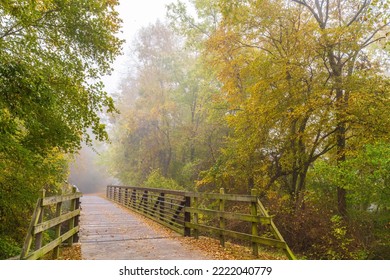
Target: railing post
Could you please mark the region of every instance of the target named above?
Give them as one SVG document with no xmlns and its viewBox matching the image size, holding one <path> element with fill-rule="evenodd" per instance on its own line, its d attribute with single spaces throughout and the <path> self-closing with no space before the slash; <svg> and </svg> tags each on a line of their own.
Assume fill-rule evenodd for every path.
<svg viewBox="0 0 390 280">
<path fill-rule="evenodd" d="M 38 223 L 42 209 L 42 197 L 45 195 L 40 194 L 40 196 L 37 201 L 35 209 L 30 223 L 21 253 L 20 258 L 21 259 L 25 259 L 25 258 L 28 254 L 30 250 L 33 239 L 33 234 L 34 226 Z"/>
<path fill-rule="evenodd" d="M 225 247 L 225 239 L 224 232 L 223 232 L 225 229 L 225 220 L 221 215 L 219 218 L 220 222 L 220 226 L 219 224 L 221 230 L 220 239 L 220 243 L 222 247 Z M 220 212 L 224 212 L 225 208 L 225 199 L 221 198 L 219 200 L 219 210 Z M 223 195 L 225 194 L 224 188 L 220 188 L 220 194 Z"/>
<path fill-rule="evenodd" d="M 129 196 L 128 193 L 128 188 L 125 189 L 124 202 L 124 206 L 127 207 L 128 207 Z"/>
<path fill-rule="evenodd" d="M 194 213 L 193 216 L 193 221 L 195 225 L 198 225 L 199 221 L 199 217 L 198 213 Z M 193 199 L 193 208 L 198 209 L 198 197 L 195 195 Z M 196 228 L 194 230 L 194 238 L 197 239 L 199 238 L 199 230 L 200 229 Z"/>
<path fill-rule="evenodd" d="M 160 220 L 164 219 L 165 215 L 164 213 L 165 211 L 165 193 L 160 193 L 160 195 L 158 199 L 159 199 L 159 208 L 160 216 Z"/>
<path fill-rule="evenodd" d="M 137 200 L 136 194 L 136 190 L 134 189 L 132 190 L 131 199 L 131 205 L 133 209 L 136 209 L 136 198 Z"/>
<path fill-rule="evenodd" d="M 69 220 L 69 230 L 72 230 L 75 226 L 75 218 L 73 218 Z M 74 211 L 76 208 L 76 203 L 75 199 L 72 199 L 71 202 L 70 207 L 70 211 Z M 73 236 L 68 239 L 68 246 L 72 246 L 73 244 Z M 72 194 L 76 193 L 77 189 L 78 188 L 74 187 L 72 189 Z"/>
<path fill-rule="evenodd" d="M 251 202 L 251 215 L 253 216 L 257 216 L 257 199 Z M 254 236 L 258 236 L 258 226 L 256 222 L 252 222 L 251 233 Z M 252 242 L 252 251 L 253 255 L 257 257 L 258 255 L 258 243 L 256 242 Z M 257 197 L 257 193 L 256 189 L 252 189 L 251 191 L 251 195 Z"/>
<path fill-rule="evenodd" d="M 140 190 L 135 190 L 136 192 L 135 197 L 136 195 L 136 209 L 139 210 L 140 210 L 142 201 L 142 197 L 141 192 Z"/>
<path fill-rule="evenodd" d="M 61 216 L 62 202 L 60 202 L 56 204 L 56 217 L 60 217 Z M 55 228 L 55 239 L 60 237 L 61 233 L 61 224 L 58 224 Z M 59 255 L 59 246 L 57 246 L 53 251 L 53 259 L 58 259 Z M 62 195 L 62 190 L 61 193 Z"/>
<path fill-rule="evenodd" d="M 191 236 L 191 228 L 186 226 L 186 223 L 190 223 L 191 221 L 191 213 L 186 210 L 187 207 L 191 207 L 191 197 L 186 195 L 185 197 L 184 212 L 184 236 L 189 237 Z"/>
<path fill-rule="evenodd" d="M 122 189 L 123 188 L 119 187 L 118 194 L 118 203 L 121 204 L 122 204 Z"/>
<path fill-rule="evenodd" d="M 149 191 L 145 190 L 142 196 L 140 204 L 141 208 L 142 210 L 143 208 L 143 212 L 146 213 L 147 213 L 148 201 L 148 192 Z"/>
<path fill-rule="evenodd" d="M 80 215 L 76 215 L 78 216 L 74 217 L 74 226 L 77 227 L 79 225 Z M 76 198 L 75 203 L 75 209 L 80 209 L 80 203 L 81 205 L 80 198 Z M 73 241 L 74 243 L 78 243 L 79 241 L 79 232 L 77 232 L 73 237 Z M 74 189 L 75 187 L 75 191 L 76 193 L 78 189 L 75 186 Z"/>
<path fill-rule="evenodd" d="M 37 250 L 41 248 L 42 246 L 42 232 L 35 234 L 35 250 Z M 44 213 L 44 209 L 41 205 L 41 209 L 39 217 L 37 223 L 35 225 L 43 222 Z M 40 193 L 41 202 L 44 199 L 45 195 L 45 189 L 42 189 Z"/>
</svg>

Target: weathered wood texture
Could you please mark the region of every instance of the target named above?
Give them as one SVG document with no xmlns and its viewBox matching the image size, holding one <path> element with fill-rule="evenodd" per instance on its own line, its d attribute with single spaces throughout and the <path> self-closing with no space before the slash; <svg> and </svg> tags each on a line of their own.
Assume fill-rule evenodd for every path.
<svg viewBox="0 0 390 280">
<path fill-rule="evenodd" d="M 86 260 L 202 260 L 209 259 L 207 253 L 199 249 L 191 246 L 185 245 L 183 237 L 175 232 L 164 230 L 152 223 L 146 223 L 144 218 L 133 211 L 119 205 L 101 197 L 92 195 L 84 195 L 81 200 L 83 207 L 82 207 L 80 223 L 80 238 L 82 258 Z"/>
<path fill-rule="evenodd" d="M 259 244 L 283 249 L 289 259 L 296 259 L 294 255 L 273 222 L 271 217 L 267 212 L 253 189 L 251 195 L 246 195 L 226 194 L 222 188 L 219 194 L 215 193 L 197 193 L 181 191 L 147 188 L 123 186 L 107 186 L 106 194 L 107 198 L 150 218 L 167 227 L 185 236 L 193 236 L 197 239 L 200 233 L 216 236 L 224 247 L 227 236 L 232 239 L 248 241 L 251 245 L 254 255 L 258 256 L 258 246 Z M 264 228 L 268 230 L 268 235 L 265 233 L 259 234 L 260 230 Z M 247 213 L 240 213 L 240 211 L 245 211 L 246 208 Z"/>
<path fill-rule="evenodd" d="M 78 192 L 76 187 L 73 187 L 71 194 L 62 195 L 50 197 L 45 197 L 45 191 L 43 190 L 40 197 L 37 202 L 22 250 L 20 257 L 20 259 L 37 259 L 41 258 L 48 253 L 53 251 L 53 258 L 58 258 L 59 252 L 59 246 L 66 241 L 68 245 L 72 245 L 74 241 L 77 242 L 79 229 L 78 222 L 80 214 L 80 205 L 79 200 L 82 194 Z M 54 240 L 48 240 L 43 236 L 50 236 L 54 236 Z M 33 249 L 31 247 L 33 241 L 35 245 Z M 66 203 L 69 203 L 68 207 L 66 207 Z M 51 234 L 47 234 L 51 231 Z"/>
</svg>

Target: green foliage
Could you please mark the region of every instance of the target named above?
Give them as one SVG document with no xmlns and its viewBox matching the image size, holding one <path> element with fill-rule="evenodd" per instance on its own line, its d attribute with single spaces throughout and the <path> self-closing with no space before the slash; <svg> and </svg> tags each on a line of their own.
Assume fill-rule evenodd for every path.
<svg viewBox="0 0 390 280">
<path fill-rule="evenodd" d="M 110 65 L 120 52 L 121 41 L 116 36 L 120 26 L 120 21 L 114 8 L 119 3 L 115 0 L 111 1 L 90 0 L 86 1 L 44 0 L 40 1 L 1 1 L 0 6 L 0 187 L 0 236 L 9 236 L 20 245 L 22 243 L 39 190 L 43 187 L 56 190 L 67 176 L 67 166 L 68 158 L 63 155 L 77 151 L 83 141 L 91 143 L 91 130 L 97 140 L 106 140 L 108 136 L 100 117 L 101 112 L 112 112 L 116 110 L 112 100 L 103 89 L 101 76 L 111 73 Z"/>
<path fill-rule="evenodd" d="M 355 259 L 351 253 L 350 253 L 348 248 L 352 241 L 352 239 L 348 238 L 347 233 L 347 227 L 343 223 L 343 218 L 337 215 L 335 215 L 330 218 L 331 224 L 330 236 L 331 238 L 326 245 L 326 253 L 323 257 L 326 259 L 331 259 L 335 260 L 340 259 Z"/>
<path fill-rule="evenodd" d="M 4 165 L 0 173 L 0 233 L 3 235 L 8 235 L 21 244 L 23 242 L 31 217 L 32 212 L 38 197 L 38 193 L 41 188 L 45 187 L 49 192 L 59 188 L 67 177 L 67 165 L 68 159 L 62 154 L 57 151 L 48 152 L 45 158 L 30 153 L 22 154 L 23 150 L 14 152 L 15 158 L 7 159 L 3 161 Z"/>
<path fill-rule="evenodd" d="M 0 259 L 6 259 L 14 257 L 20 254 L 21 250 L 19 245 L 18 242 L 17 242 L 8 236 L 4 236 L 0 235 Z"/>
<path fill-rule="evenodd" d="M 169 189 L 176 190 L 183 190 L 185 189 L 172 179 L 164 177 L 159 170 L 155 170 L 151 172 L 146 180 L 143 185 L 146 187 L 153 188 Z"/>
<path fill-rule="evenodd" d="M 390 236 L 388 231 L 389 205 L 390 201 L 389 190 L 389 149 L 390 145 L 384 142 L 379 142 L 371 144 L 367 144 L 362 150 L 353 152 L 345 162 L 337 166 L 326 161 L 318 161 L 309 173 L 308 184 L 312 199 L 318 205 L 322 205 L 324 211 L 336 211 L 332 206 L 338 198 L 334 195 L 336 186 L 338 185 L 348 190 L 349 217 L 347 226 L 349 237 L 343 235 L 346 224 L 340 225 L 339 221 L 334 220 L 332 226 L 332 235 L 327 238 L 328 242 L 322 245 L 317 245 L 316 250 L 329 253 L 328 257 L 364 258 L 387 259 L 389 250 L 388 240 Z M 353 244 L 354 250 L 347 249 Z M 335 243 L 338 246 L 330 246 Z M 353 236 L 354 241 L 350 242 Z"/>
<path fill-rule="evenodd" d="M 390 187 L 389 182 L 390 160 L 390 145 L 384 142 L 380 142 L 366 145 L 361 151 L 354 151 L 352 155 L 344 162 L 338 166 L 326 161 L 320 161 L 315 164 L 314 168 L 310 171 L 309 178 L 310 183 L 316 192 L 326 192 L 334 188 L 338 185 L 348 190 L 348 196 L 351 206 L 363 210 L 368 210 L 370 206 L 380 209 L 390 207 Z"/>
<path fill-rule="evenodd" d="M 10 123 L 6 125 L 8 134 L 19 137 L 15 141 L 22 142 L 23 146 L 36 152 L 44 153 L 46 149 L 56 146 L 66 151 L 77 149 L 83 136 L 88 140 L 87 128 L 91 127 L 97 138 L 101 140 L 108 138 L 97 114 L 105 107 L 109 112 L 114 110 L 112 99 L 103 91 L 103 85 L 99 80 L 101 75 L 109 73 L 111 63 L 119 51 L 121 41 L 116 38 L 114 34 L 120 30 L 116 12 L 112 10 L 116 4 L 116 0 L 103 4 L 99 1 L 92 0 L 74 2 L 70 5 L 65 1 L 33 1 L 22 4 L 15 2 L 1 2 L 0 13 L 3 19 L 0 26 L 0 82 L 0 109 L 3 116 L 9 116 Z"/>
</svg>

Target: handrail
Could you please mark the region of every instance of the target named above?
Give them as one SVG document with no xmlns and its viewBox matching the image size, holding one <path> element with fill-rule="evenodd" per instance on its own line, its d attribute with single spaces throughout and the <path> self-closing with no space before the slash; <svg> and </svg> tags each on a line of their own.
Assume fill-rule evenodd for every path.
<svg viewBox="0 0 390 280">
<path fill-rule="evenodd" d="M 117 203 L 143 215 L 185 236 L 190 236 L 199 237 L 200 232 L 205 232 L 216 235 L 219 239 L 222 246 L 225 246 L 225 238 L 228 237 L 251 242 L 252 250 L 253 255 L 258 256 L 258 246 L 259 244 L 283 249 L 286 255 L 289 259 L 296 259 L 294 255 L 273 222 L 271 217 L 267 212 L 261 202 L 258 198 L 254 189 L 250 195 L 225 194 L 224 189 L 220 189 L 220 193 L 198 193 L 183 191 L 125 186 L 114 186 L 108 185 L 106 192 L 107 198 Z M 233 229 L 229 225 L 234 221 L 238 221 L 244 223 L 249 223 L 248 227 L 250 232 L 245 232 Z M 273 236 L 272 238 L 259 235 L 259 228 L 267 227 Z M 229 204 L 235 205 L 242 211 L 249 209 L 250 213 L 238 213 Z M 238 205 L 242 205 L 241 209 Z"/>
<path fill-rule="evenodd" d="M 39 259 L 51 251 L 53 251 L 53 258 L 57 259 L 59 255 L 59 247 L 62 243 L 67 242 L 69 246 L 78 241 L 80 206 L 80 198 L 82 195 L 74 185 L 71 194 L 67 194 L 49 197 L 45 197 L 45 190 L 42 190 L 40 197 L 37 201 L 36 205 L 24 243 L 20 257 L 20 259 Z M 55 238 L 48 243 L 42 246 L 44 233 L 49 230 L 54 231 Z M 46 216 L 55 209 L 55 217 L 45 221 Z M 68 202 L 68 207 L 64 207 L 64 202 Z M 34 249 L 31 251 L 31 247 L 34 240 Z M 61 228 L 67 227 L 66 232 Z"/>
<path fill-rule="evenodd" d="M 284 248 L 289 259 L 294 260 L 296 260 L 296 258 L 281 234 L 277 228 L 271 217 L 268 213 L 263 205 L 260 200 L 259 198 L 257 201 L 260 211 L 263 215 L 264 217 L 271 218 L 270 221 L 270 227 L 273 234 L 276 238 L 277 239 L 285 243 L 285 248 Z"/>
</svg>

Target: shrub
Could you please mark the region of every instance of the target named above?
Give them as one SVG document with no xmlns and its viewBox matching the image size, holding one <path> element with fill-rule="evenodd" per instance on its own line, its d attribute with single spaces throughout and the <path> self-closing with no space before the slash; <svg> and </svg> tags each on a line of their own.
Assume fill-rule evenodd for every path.
<svg viewBox="0 0 390 280">
<path fill-rule="evenodd" d="M 143 183 L 145 187 L 154 188 L 168 189 L 175 190 L 183 190 L 185 189 L 181 186 L 174 180 L 173 179 L 164 177 L 158 169 L 157 170 L 153 170 L 149 175 L 145 182 Z"/>
<path fill-rule="evenodd" d="M 313 259 L 363 259 L 367 258 L 367 251 L 354 234 L 360 230 L 354 227 L 352 222 L 347 222 L 337 215 L 333 209 L 327 207 L 328 202 L 320 203 L 316 201 L 307 200 L 302 208 L 295 209 L 292 203 L 284 197 L 273 195 L 267 197 L 267 208 L 270 209 L 270 214 L 275 215 L 274 221 L 288 244 L 295 254 L 299 255 L 304 258 Z"/>
<path fill-rule="evenodd" d="M 0 236 L 0 259 L 7 259 L 16 256 L 21 253 L 21 249 L 18 244 L 18 243 L 11 238 L 7 236 Z"/>
</svg>

